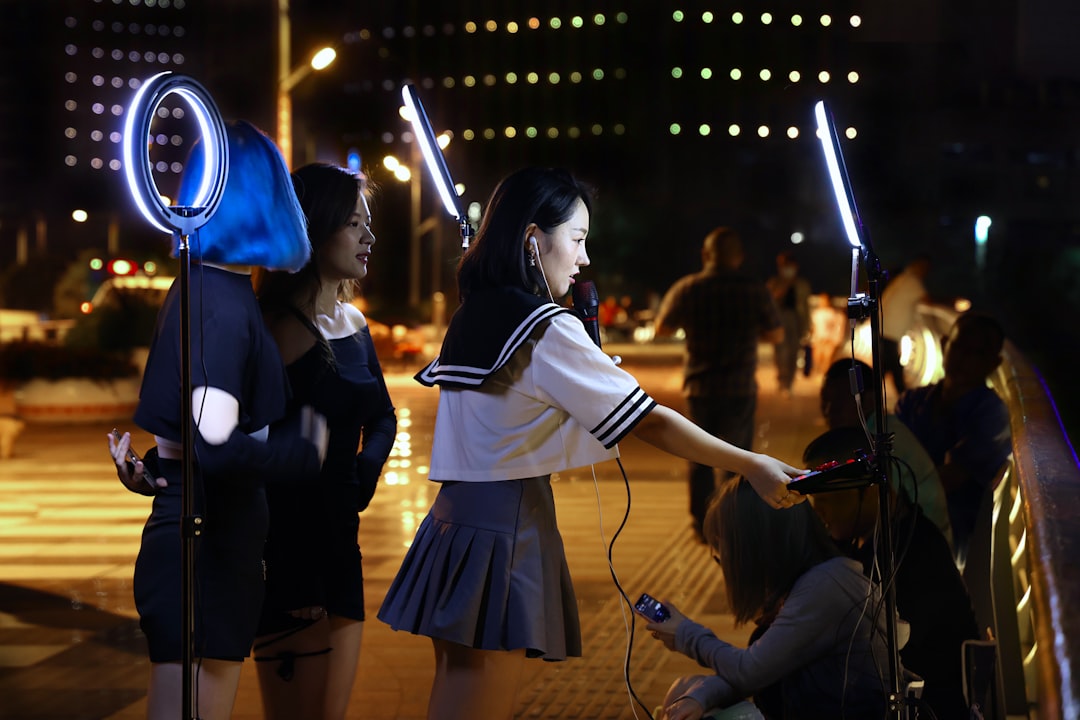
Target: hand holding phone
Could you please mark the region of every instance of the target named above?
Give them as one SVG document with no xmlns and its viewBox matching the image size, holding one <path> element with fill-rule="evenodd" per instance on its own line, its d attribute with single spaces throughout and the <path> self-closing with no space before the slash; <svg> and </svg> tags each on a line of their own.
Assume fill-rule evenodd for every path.
<svg viewBox="0 0 1080 720">
<path fill-rule="evenodd" d="M 123 453 L 123 462 L 117 452 L 123 448 L 124 437 L 117 428 L 113 428 L 110 439 L 110 448 L 117 466 L 117 472 L 121 481 L 128 489 L 143 495 L 155 495 L 159 489 L 154 480 L 147 472 L 140 457 L 130 446 L 130 436 L 127 436 L 127 446 Z"/>
<path fill-rule="evenodd" d="M 649 595 L 643 593 L 634 605 L 635 610 L 647 620 L 650 622 L 663 622 L 671 618 L 671 612 L 661 603 L 657 600 Z"/>
</svg>

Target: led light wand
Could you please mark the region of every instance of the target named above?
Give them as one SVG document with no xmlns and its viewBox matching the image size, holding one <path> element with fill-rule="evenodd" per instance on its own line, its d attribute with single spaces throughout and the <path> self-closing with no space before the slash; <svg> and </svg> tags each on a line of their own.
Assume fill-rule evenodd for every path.
<svg viewBox="0 0 1080 720">
<path fill-rule="evenodd" d="M 852 274 L 852 295 L 849 299 L 848 314 L 851 319 L 870 316 L 871 331 L 872 367 L 881 369 L 880 289 L 885 278 L 859 216 L 832 115 L 822 100 L 813 106 L 818 134 L 843 227 L 853 253 Z M 881 545 L 878 549 L 882 585 L 885 596 L 886 628 L 890 673 L 887 703 L 887 717 L 901 720 L 905 699 L 901 686 L 892 541 L 888 471 L 891 464 L 892 440 L 887 430 L 886 421 L 883 373 L 878 372 L 874 390 L 876 402 L 876 431 L 873 450 L 872 483 L 879 486 L 879 521 L 881 528 Z M 857 293 L 858 259 L 865 265 L 868 281 L 868 294 Z M 830 490 L 826 483 L 819 491 Z"/>
<path fill-rule="evenodd" d="M 426 113 L 413 84 L 404 84 L 401 89 L 404 103 L 409 112 L 409 119 L 420 147 L 428 172 L 435 184 L 446 211 L 455 219 L 459 226 L 462 242 L 462 248 L 467 249 L 474 232 L 461 207 L 449 170 Z"/>
</svg>

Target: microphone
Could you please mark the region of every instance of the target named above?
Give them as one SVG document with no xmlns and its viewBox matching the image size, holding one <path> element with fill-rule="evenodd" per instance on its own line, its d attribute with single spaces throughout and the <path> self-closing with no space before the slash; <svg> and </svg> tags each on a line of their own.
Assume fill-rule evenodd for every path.
<svg viewBox="0 0 1080 720">
<path fill-rule="evenodd" d="M 578 281 L 573 286 L 572 298 L 575 311 L 582 321 L 588 334 L 597 347 L 601 347 L 601 343 L 598 320 L 599 297 L 594 283 L 590 281 Z"/>
</svg>

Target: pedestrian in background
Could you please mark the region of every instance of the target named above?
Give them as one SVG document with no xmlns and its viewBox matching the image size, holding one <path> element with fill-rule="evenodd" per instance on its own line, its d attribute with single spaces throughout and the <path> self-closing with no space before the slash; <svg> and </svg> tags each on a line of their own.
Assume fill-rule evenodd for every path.
<svg viewBox="0 0 1080 720">
<path fill-rule="evenodd" d="M 753 444 L 758 387 L 755 375 L 758 365 L 758 342 L 780 343 L 785 335 L 773 298 L 762 281 L 742 271 L 744 252 L 741 236 L 730 227 L 718 227 L 707 235 L 701 248 L 703 270 L 677 280 L 663 298 L 655 322 L 656 337 L 671 336 L 681 327 L 685 334 L 684 392 L 687 398 L 689 416 L 698 426 L 738 447 L 749 450 Z M 689 473 L 690 510 L 695 531 L 703 542 L 703 524 L 709 501 L 717 487 L 714 467 L 693 463 Z"/>
<path fill-rule="evenodd" d="M 811 294 L 811 284 L 800 275 L 797 261 L 791 251 L 783 251 L 776 256 L 777 274 L 768 280 L 767 286 L 776 304 L 784 331 L 782 340 L 774 344 L 774 353 L 779 391 L 783 397 L 790 397 L 797 369 L 800 352 L 804 347 L 809 348 L 810 324 L 809 298 Z M 808 352 L 803 359 L 808 374 L 812 358 Z"/>
<path fill-rule="evenodd" d="M 976 530 L 976 521 L 985 493 L 992 491 L 995 479 L 1012 452 L 1012 443 L 1009 412 L 1004 402 L 988 383 L 988 379 L 1001 363 L 1005 332 L 995 318 L 980 313 L 972 312 L 958 316 L 943 344 L 944 377 L 934 384 L 910 389 L 901 395 L 896 405 L 896 415 L 919 439 L 936 465 L 945 492 L 958 566 L 964 565 L 971 536 Z"/>
</svg>

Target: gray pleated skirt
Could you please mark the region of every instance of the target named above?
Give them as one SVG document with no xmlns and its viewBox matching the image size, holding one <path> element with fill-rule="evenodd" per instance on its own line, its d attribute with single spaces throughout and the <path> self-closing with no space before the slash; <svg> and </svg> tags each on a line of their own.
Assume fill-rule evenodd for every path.
<svg viewBox="0 0 1080 720">
<path fill-rule="evenodd" d="M 526 650 L 528 656 L 554 661 L 581 655 L 581 635 L 577 604 L 557 523 L 549 476 L 497 482 L 445 482 L 442 486 L 378 612 L 378 618 L 395 629 L 487 650 Z"/>
</svg>

